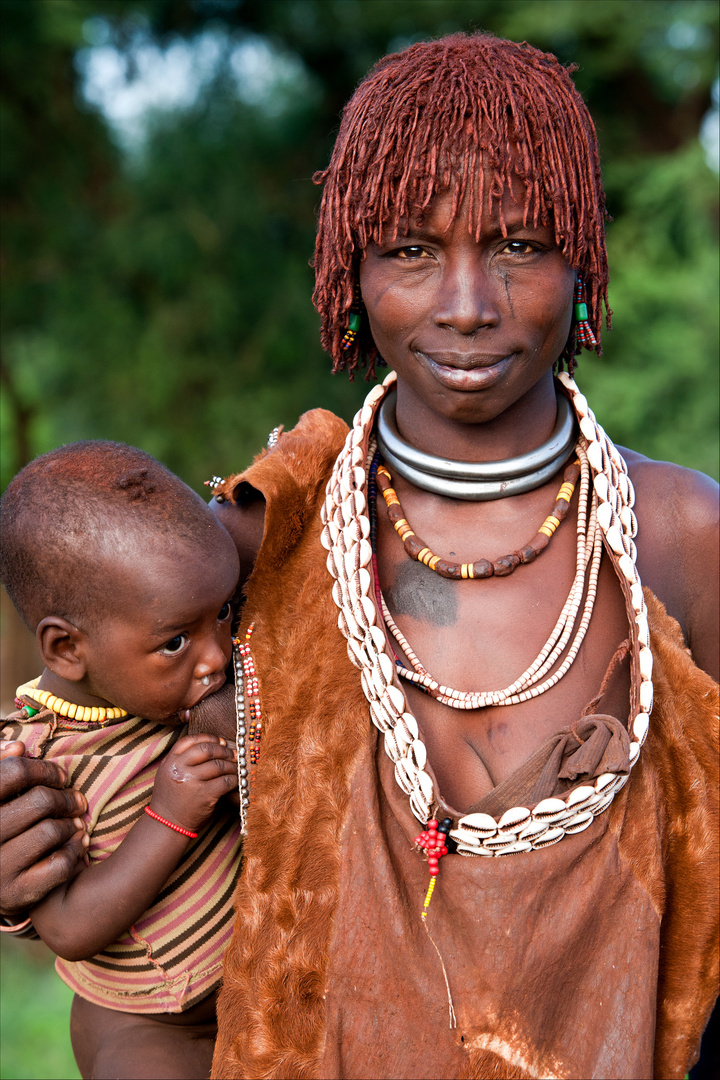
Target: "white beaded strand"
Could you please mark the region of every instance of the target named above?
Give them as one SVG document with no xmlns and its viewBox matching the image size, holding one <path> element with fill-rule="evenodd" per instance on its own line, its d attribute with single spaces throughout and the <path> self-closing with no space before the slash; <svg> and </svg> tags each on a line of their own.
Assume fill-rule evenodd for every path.
<svg viewBox="0 0 720 1080">
<path fill-rule="evenodd" d="M 439 684 L 421 663 L 395 622 L 382 596 L 382 611 L 386 625 L 412 666 L 412 671 L 398 664 L 398 673 L 402 678 L 425 688 L 440 702 L 456 709 L 471 710 L 485 707 L 517 704 L 538 696 L 557 684 L 570 668 L 575 659 L 588 628 L 596 596 L 598 575 L 602 550 L 601 536 L 596 523 L 596 503 L 593 498 L 590 520 L 586 529 L 589 476 L 586 456 L 582 447 L 578 445 L 577 452 L 581 460 L 582 476 L 577 531 L 577 564 L 576 575 L 567 600 L 548 641 L 535 661 L 514 683 L 502 690 L 477 692 L 464 692 Z M 575 625 L 585 587 L 586 564 L 592 556 L 585 606 L 578 631 L 566 657 L 556 672 L 540 685 L 536 685 L 544 675 L 552 669 L 567 645 Z"/>
<path fill-rule="evenodd" d="M 233 646 L 233 662 L 235 677 L 236 744 L 239 799 L 239 810 L 242 835 L 246 835 L 246 816 L 249 803 L 249 774 L 247 760 L 247 738 L 243 668 L 242 657 L 238 648 Z"/>
</svg>

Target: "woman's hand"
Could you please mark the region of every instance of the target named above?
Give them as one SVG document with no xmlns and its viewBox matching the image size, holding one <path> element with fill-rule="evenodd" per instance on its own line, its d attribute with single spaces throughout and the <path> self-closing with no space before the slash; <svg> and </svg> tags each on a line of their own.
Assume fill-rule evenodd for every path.
<svg viewBox="0 0 720 1080">
<path fill-rule="evenodd" d="M 0 914 L 20 921 L 23 912 L 73 875 L 89 842 L 82 817 L 87 808 L 85 797 L 71 788 L 66 788 L 67 777 L 64 771 L 54 762 L 24 757 L 24 745 L 19 742 L 0 742 L 0 801 L 2 808 L 0 819 Z"/>
<path fill-rule="evenodd" d="M 219 799 L 237 787 L 237 767 L 235 750 L 227 745 L 224 739 L 212 734 L 195 734 L 182 737 L 162 760 L 157 773 L 150 808 L 153 812 L 175 824 L 195 832 L 211 818 Z"/>
</svg>

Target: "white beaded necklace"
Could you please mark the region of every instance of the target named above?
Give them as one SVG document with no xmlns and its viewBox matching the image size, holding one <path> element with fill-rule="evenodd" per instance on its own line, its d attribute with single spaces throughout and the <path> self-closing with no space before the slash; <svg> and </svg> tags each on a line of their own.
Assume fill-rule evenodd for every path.
<svg viewBox="0 0 720 1080">
<path fill-rule="evenodd" d="M 505 690 L 455 697 L 459 692 L 437 684 L 398 637 L 398 642 L 414 669 L 407 677 L 420 674 L 414 662 L 454 707 L 471 708 L 524 701 L 554 686 L 573 662 L 591 617 L 602 539 L 614 563 L 627 603 L 634 615 L 630 628 L 632 647 L 630 765 L 634 765 L 648 729 L 653 700 L 652 665 L 646 607 L 636 566 L 634 492 L 623 458 L 605 434 L 570 375 L 559 375 L 577 414 L 582 438 L 579 446 L 585 471 L 584 499 L 581 489 L 581 507 L 588 505 L 589 470 L 592 474 L 593 491 L 588 521 L 578 521 L 577 572 L 565 608 L 542 652 L 525 673 Z M 367 492 L 368 453 L 375 411 L 397 376 L 392 371 L 380 386 L 373 387 L 356 416 L 326 488 L 326 498 L 320 513 L 324 525 L 320 541 L 328 551 L 327 566 L 334 580 L 333 597 L 339 609 L 338 624 L 347 641 L 349 659 L 359 668 L 373 723 L 383 732 L 386 752 L 395 765 L 395 775 L 417 819 L 424 824 L 441 808 L 431 775 L 426 771 L 427 755 L 415 718 L 408 708 L 373 595 Z M 582 831 L 602 812 L 629 778 L 625 774 L 605 773 L 590 783 L 573 788 L 564 798 L 546 798 L 532 808 L 512 807 L 497 820 L 484 812 L 461 816 L 450 832 L 460 854 L 492 856 L 531 851 L 557 842 L 567 834 Z M 587 580 L 587 596 L 578 632 L 559 670 L 538 685 L 555 663 L 570 639 Z M 465 698 L 473 704 L 454 704 Z"/>
<path fill-rule="evenodd" d="M 566 602 L 551 635 L 537 658 L 519 678 L 502 691 L 464 692 L 439 684 L 422 665 L 392 617 L 382 597 L 382 611 L 386 625 L 410 662 L 412 670 L 398 664 L 398 674 L 404 679 L 424 687 L 440 702 L 453 708 L 468 710 L 486 707 L 518 704 L 540 695 L 558 683 L 570 668 L 575 659 L 590 622 L 596 594 L 602 547 L 601 533 L 597 526 L 597 501 L 594 493 L 588 519 L 589 468 L 584 448 L 578 444 L 576 451 L 581 463 L 581 481 L 577 527 L 577 549 L 576 574 Z M 567 655 L 558 669 L 542 683 L 541 680 L 553 667 L 567 645 L 575 625 L 584 592 L 588 564 L 590 568 L 585 605 L 580 625 Z"/>
</svg>

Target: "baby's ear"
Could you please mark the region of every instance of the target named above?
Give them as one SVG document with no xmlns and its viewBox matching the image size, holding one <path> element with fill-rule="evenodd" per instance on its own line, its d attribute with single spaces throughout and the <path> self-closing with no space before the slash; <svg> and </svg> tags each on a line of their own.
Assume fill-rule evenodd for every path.
<svg viewBox="0 0 720 1080">
<path fill-rule="evenodd" d="M 87 635 L 67 620 L 59 616 L 48 616 L 39 623 L 36 632 L 36 639 L 42 661 L 48 669 L 60 677 L 70 681 L 81 681 L 87 672 L 86 653 Z"/>
</svg>

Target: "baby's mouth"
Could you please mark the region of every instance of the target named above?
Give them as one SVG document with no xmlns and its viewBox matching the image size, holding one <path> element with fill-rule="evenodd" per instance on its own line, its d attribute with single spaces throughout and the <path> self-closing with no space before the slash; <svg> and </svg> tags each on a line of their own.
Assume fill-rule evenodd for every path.
<svg viewBox="0 0 720 1080">
<path fill-rule="evenodd" d="M 183 723 L 189 723 L 194 709 L 209 697 L 220 690 L 226 684 L 226 679 L 224 673 L 213 679 L 207 687 L 203 687 L 202 691 L 191 705 L 179 708 L 177 715 Z"/>
</svg>

